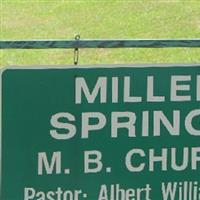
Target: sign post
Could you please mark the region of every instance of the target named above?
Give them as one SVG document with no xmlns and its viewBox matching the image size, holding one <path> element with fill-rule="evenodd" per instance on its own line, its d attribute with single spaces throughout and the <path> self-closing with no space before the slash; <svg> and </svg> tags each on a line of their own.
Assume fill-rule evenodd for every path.
<svg viewBox="0 0 200 200">
<path fill-rule="evenodd" d="M 49 68 L 44 69 L 34 68 L 8 69 L 4 70 L 1 76 L 2 92 L 2 109 L 1 113 L 2 127 L 2 167 L 1 200 L 84 200 L 170 200 L 200 200 L 200 65 L 164 65 L 139 66 L 132 65 L 110 66 L 86 66 L 82 68 Z"/>
</svg>

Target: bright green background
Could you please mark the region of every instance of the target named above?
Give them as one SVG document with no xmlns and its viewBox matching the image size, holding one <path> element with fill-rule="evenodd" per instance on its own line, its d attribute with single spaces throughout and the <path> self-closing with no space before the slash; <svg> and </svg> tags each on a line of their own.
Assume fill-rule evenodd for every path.
<svg viewBox="0 0 200 200">
<path fill-rule="evenodd" d="M 1 6 L 0 10 L 1 16 L 1 24 L 0 39 L 73 39 L 76 34 L 80 34 L 82 39 L 95 38 L 107 38 L 111 39 L 116 38 L 176 38 L 198 38 L 200 31 L 200 1 L 150 1 L 146 0 L 140 1 L 82 1 L 50 0 L 1 0 Z M 166 62 L 170 63 L 177 62 L 191 62 L 195 63 L 200 61 L 200 49 L 178 49 L 115 49 L 81 50 L 80 57 L 80 64 L 112 63 L 161 63 Z M 0 58 L 0 66 L 14 65 L 43 64 L 73 64 L 73 50 L 2 50 Z"/>
</svg>

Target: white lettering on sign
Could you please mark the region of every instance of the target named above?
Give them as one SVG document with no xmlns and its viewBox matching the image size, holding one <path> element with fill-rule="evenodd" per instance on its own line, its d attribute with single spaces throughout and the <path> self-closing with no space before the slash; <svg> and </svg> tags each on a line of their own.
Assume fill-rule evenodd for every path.
<svg viewBox="0 0 200 200">
<path fill-rule="evenodd" d="M 99 103 L 106 103 L 109 101 L 108 94 L 112 93 L 111 98 L 111 103 L 119 103 L 121 99 L 123 99 L 123 103 L 128 103 L 149 102 L 166 102 L 166 96 L 162 95 L 156 94 L 156 88 L 158 88 L 158 84 L 157 84 L 155 76 L 146 76 L 146 87 L 143 89 L 147 92 L 145 96 L 139 96 L 133 95 L 137 87 L 135 87 L 139 84 L 136 80 L 134 83 L 134 77 L 124 76 L 123 79 L 123 92 L 120 91 L 119 82 L 122 80 L 117 77 L 113 77 L 108 81 L 108 77 L 98 77 L 95 84 L 93 84 L 91 88 L 88 85 L 88 83 L 84 77 L 79 77 L 75 78 L 75 103 L 80 105 L 83 101 L 83 94 L 88 103 L 96 103 L 99 95 Z M 187 102 L 192 100 L 192 90 L 190 90 L 195 88 L 191 88 L 191 81 L 195 81 L 196 83 L 196 91 L 193 92 L 196 93 L 196 97 L 193 97 L 196 101 L 200 101 L 200 75 L 196 76 L 196 80 L 192 80 L 191 75 L 172 75 L 168 85 L 169 91 L 169 100 L 173 102 Z M 111 81 L 111 90 L 107 90 L 109 85 Z M 124 98 L 119 98 L 119 95 L 123 95 Z M 167 93 L 165 91 L 162 93 Z M 163 91 L 158 92 L 161 93 Z"/>
<path fill-rule="evenodd" d="M 129 112 L 112 112 L 111 120 L 112 118 L 111 124 L 112 122 L 111 131 L 111 137 L 116 138 L 118 137 L 118 133 L 120 129 L 126 129 L 128 132 L 128 137 L 134 137 L 136 136 L 135 129 L 136 116 L 135 113 Z M 120 122 L 119 119 L 128 119 L 128 120 L 124 122 Z"/>
<path fill-rule="evenodd" d="M 155 91 L 154 86 L 154 76 L 150 76 L 148 77 L 147 78 L 147 102 L 163 102 L 165 101 L 165 97 L 163 96 L 155 96 L 154 93 L 154 89 Z"/>
<path fill-rule="evenodd" d="M 198 76 L 197 77 L 197 85 L 196 90 L 197 96 L 196 100 L 199 101 L 200 101 L 200 75 Z"/>
<path fill-rule="evenodd" d="M 130 83 L 131 85 L 130 77 L 124 77 L 124 102 L 140 102 L 142 101 L 142 97 L 132 96 L 131 96 L 130 92 L 131 94 L 131 90 L 130 87 L 131 89 Z M 113 91 L 114 93 L 116 92 L 114 91 Z"/>
<path fill-rule="evenodd" d="M 187 81 L 187 82 L 191 81 L 191 76 L 172 76 L 171 81 L 171 101 L 191 101 L 191 96 L 189 95 L 178 95 L 177 93 L 181 91 L 190 91 L 190 85 L 188 84 L 178 84 L 178 83 Z"/>
<path fill-rule="evenodd" d="M 197 169 L 200 165 L 200 147 L 194 147 L 190 148 L 187 147 L 183 148 L 183 152 L 181 157 L 182 161 L 182 163 L 181 164 L 179 158 L 177 155 L 177 149 L 175 148 L 166 149 L 168 148 L 162 148 L 160 153 L 156 153 L 156 149 L 149 149 L 148 153 L 147 153 L 142 149 L 133 149 L 128 152 L 125 159 L 125 163 L 127 168 L 130 172 L 139 172 L 143 171 L 147 169 L 151 172 L 152 172 L 156 171 L 156 167 L 158 170 L 158 168 L 162 171 L 167 171 L 168 169 L 172 169 L 175 171 L 183 171 L 190 167 L 191 167 L 191 170 L 197 170 Z M 135 156 L 137 159 L 138 155 L 141 158 L 147 159 L 136 165 L 134 162 L 135 160 Z M 179 165 L 177 163 L 178 161 Z"/>
<path fill-rule="evenodd" d="M 102 159 L 102 155 L 100 151 L 92 150 L 94 151 L 85 151 L 85 160 L 84 158 L 85 163 L 84 165 L 85 167 L 84 172 L 87 173 L 96 173 L 101 171 L 103 166 L 101 159 Z M 93 157 L 95 156 L 95 158 L 91 158 Z M 91 164 L 93 164 L 92 166 L 91 168 Z M 95 167 L 93 166 L 94 164 L 95 166 Z"/>
<path fill-rule="evenodd" d="M 105 103 L 107 99 L 106 96 L 107 98 L 106 92 L 107 94 L 107 78 L 105 77 L 99 77 L 96 83 L 94 88 L 90 94 L 89 88 L 84 78 L 80 77 L 81 78 L 76 78 L 76 103 L 79 104 L 82 102 L 82 92 L 84 93 L 86 98 L 89 104 L 90 103 L 94 103 L 95 100 L 99 92 L 100 96 L 100 101 L 101 103 Z"/>
<path fill-rule="evenodd" d="M 189 134 L 190 133 L 192 135 L 196 136 L 200 136 L 200 128 L 198 129 L 194 127 L 193 128 L 193 123 L 192 123 L 194 118 L 199 117 L 200 115 L 200 110 L 198 109 L 196 110 L 194 110 L 190 112 L 187 116 L 185 120 L 185 126 Z"/>
<path fill-rule="evenodd" d="M 164 111 L 155 111 L 154 114 L 154 135 L 156 136 L 160 136 L 161 134 L 161 124 L 164 125 L 164 126 L 171 135 L 175 135 L 175 136 L 180 134 L 180 111 L 173 111 L 173 126 L 169 121 L 169 120 L 165 115 L 163 112 Z"/>
<path fill-rule="evenodd" d="M 47 156 L 45 152 L 40 152 L 42 153 L 38 153 L 38 175 L 42 175 L 45 173 L 43 172 L 45 169 L 47 175 L 48 174 L 52 174 L 55 168 L 56 174 L 60 174 L 61 172 L 61 152 L 54 152 L 50 163 L 49 162 L 47 158 Z"/>
<path fill-rule="evenodd" d="M 76 133 L 76 127 L 72 124 L 60 121 L 63 119 L 67 119 L 70 123 L 71 122 L 75 121 L 75 117 L 71 114 L 66 112 L 64 113 L 58 113 L 52 116 L 51 121 L 52 122 L 50 122 L 53 127 L 59 129 L 64 129 L 68 130 L 67 134 L 66 132 L 61 134 L 56 131 L 58 130 L 50 130 L 50 135 L 55 139 L 60 140 L 64 140 L 72 138 Z"/>
<path fill-rule="evenodd" d="M 72 190 L 64 190 L 60 187 L 59 186 L 56 190 L 46 191 L 48 192 L 34 189 L 36 188 L 28 187 L 26 187 L 24 190 L 24 200 L 77 200 L 81 199 L 82 196 L 85 196 L 85 192 L 84 194 L 82 190 L 76 190 L 78 189 Z"/>
<path fill-rule="evenodd" d="M 180 110 L 173 110 L 171 113 L 170 120 L 163 111 L 143 111 L 140 115 L 141 121 L 137 120 L 138 118 L 137 114 L 133 112 L 111 112 L 110 115 L 106 115 L 100 112 L 83 112 L 81 115 L 81 139 L 88 139 L 94 135 L 99 133 L 105 128 L 110 128 L 110 138 L 119 138 L 125 129 L 128 137 L 150 137 L 152 136 L 157 137 L 162 135 L 161 127 L 166 129 L 168 134 L 171 136 L 181 136 L 180 126 L 184 125 L 188 135 L 195 136 L 200 136 L 200 132 L 199 125 L 195 126 L 193 122 L 196 119 L 200 120 L 200 109 L 195 109 L 186 114 L 184 118 L 185 123 L 181 125 L 181 117 L 183 118 L 182 114 Z M 77 130 L 76 125 L 77 120 L 73 114 L 65 112 L 67 113 L 59 113 L 52 116 L 51 123 L 52 127 L 56 129 L 50 129 L 50 134 L 54 139 L 59 140 L 67 140 L 73 138 L 77 134 Z M 107 122 L 110 117 L 111 119 L 110 123 Z M 95 120 L 95 123 L 91 123 L 92 120 Z M 153 128 L 150 132 L 150 125 Z M 60 121 L 65 119 L 65 123 L 64 121 Z M 65 129 L 69 131 L 67 133 Z M 135 127 L 139 127 L 138 129 Z"/>
<path fill-rule="evenodd" d="M 102 113 L 98 112 L 84 112 L 86 113 L 82 113 L 82 138 L 88 138 L 89 136 L 89 132 L 91 131 L 95 131 L 100 130 L 105 126 L 106 122 L 106 118 Z M 97 120 L 99 121 L 95 124 L 90 124 L 90 120 L 93 119 Z"/>
</svg>

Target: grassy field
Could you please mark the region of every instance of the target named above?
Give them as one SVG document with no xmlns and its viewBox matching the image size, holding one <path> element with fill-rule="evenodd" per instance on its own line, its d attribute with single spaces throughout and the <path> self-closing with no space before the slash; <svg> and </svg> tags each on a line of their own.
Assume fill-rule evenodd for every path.
<svg viewBox="0 0 200 200">
<path fill-rule="evenodd" d="M 200 1 L 166 1 L 151 1 L 147 0 L 139 1 L 127 1 L 123 0 L 119 1 L 88 1 L 46 0 L 1 0 L 1 7 L 0 11 L 1 15 L 0 23 L 1 23 L 0 39 L 69 39 L 73 39 L 76 34 L 80 34 L 82 39 L 105 38 L 113 39 L 114 38 L 134 39 L 139 38 L 199 38 L 200 28 Z M 140 63 L 195 63 L 200 62 L 200 49 L 191 49 L 177 48 L 175 49 L 98 49 L 89 49 L 81 50 L 80 55 L 80 64 Z M 11 65 L 26 65 L 69 64 L 73 64 L 73 50 L 52 50 L 1 50 L 0 61 L 0 67 Z"/>
</svg>

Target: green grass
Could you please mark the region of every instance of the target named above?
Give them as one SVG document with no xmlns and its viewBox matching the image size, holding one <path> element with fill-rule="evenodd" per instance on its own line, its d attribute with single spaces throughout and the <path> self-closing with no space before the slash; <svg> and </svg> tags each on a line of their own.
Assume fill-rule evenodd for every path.
<svg viewBox="0 0 200 200">
<path fill-rule="evenodd" d="M 0 23 L 1 23 L 0 39 L 73 39 L 76 34 L 80 34 L 82 39 L 105 39 L 122 38 L 126 39 L 147 38 L 199 38 L 200 30 L 200 1 L 151 1 L 147 0 L 139 1 L 127 1 L 123 0 L 119 1 L 91 1 L 87 0 L 83 1 L 45 0 L 1 0 L 1 7 L 0 11 L 1 15 Z M 102 64 L 125 63 L 193 63 L 200 62 L 200 49 L 193 49 L 178 48 L 174 49 L 86 49 L 80 51 L 80 64 Z M 0 67 L 11 65 L 28 65 L 67 64 L 73 64 L 73 50 L 53 50 L 1 50 L 0 59 Z"/>
</svg>

